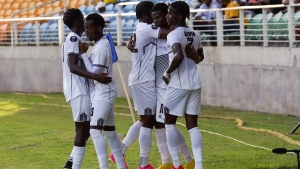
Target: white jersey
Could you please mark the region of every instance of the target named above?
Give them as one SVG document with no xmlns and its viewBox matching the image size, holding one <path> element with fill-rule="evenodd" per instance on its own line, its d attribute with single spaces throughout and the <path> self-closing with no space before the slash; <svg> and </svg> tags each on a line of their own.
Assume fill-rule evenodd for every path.
<svg viewBox="0 0 300 169">
<path fill-rule="evenodd" d="M 88 95 L 88 82 L 85 78 L 75 74 L 71 73 L 70 70 L 68 62 L 68 55 L 71 54 L 75 55 L 79 55 L 79 42 L 81 40 L 80 36 L 73 32 L 70 32 L 62 46 L 62 57 L 63 77 L 63 89 L 65 97 L 67 102 L 75 98 L 80 95 Z M 82 56 L 79 56 L 78 65 L 78 66 L 83 68 L 84 70 L 85 68 L 84 63 L 81 57 Z"/>
<path fill-rule="evenodd" d="M 189 44 L 193 45 L 196 50 L 200 48 L 202 46 L 201 43 L 201 39 L 199 33 L 190 28 L 186 27 L 179 27 L 174 30 L 168 34 L 167 39 L 168 46 L 171 47 L 176 43 L 180 43 L 182 52 L 183 52 L 184 56 L 184 58 L 182 62 L 179 67 L 170 74 L 170 78 L 169 87 L 188 90 L 193 90 L 201 88 L 201 84 L 200 77 L 198 72 L 196 63 L 191 59 L 187 58 L 186 55 L 185 48 L 187 44 Z M 174 53 L 172 51 L 169 55 L 169 62 L 171 63 L 174 57 Z"/>
<path fill-rule="evenodd" d="M 162 88 L 166 89 L 167 88 L 167 84 L 163 81 L 162 77 L 164 73 L 168 67 L 169 65 L 169 61 L 168 54 L 172 51 L 170 47 L 168 47 L 166 39 L 157 39 L 157 54 L 155 61 L 155 65 L 156 87 Z"/>
<path fill-rule="evenodd" d="M 135 50 L 132 51 L 132 69 L 129 75 L 129 79 L 128 80 L 129 86 L 139 84 L 150 81 L 155 81 L 155 71 L 154 66 L 156 54 L 156 39 L 158 39 L 160 32 L 160 28 L 157 27 L 157 26 L 141 22 L 136 26 L 136 27 L 133 33 L 133 39 L 136 46 L 135 45 Z"/>
<path fill-rule="evenodd" d="M 101 67 L 100 72 L 92 72 L 97 74 L 102 73 L 107 73 L 109 77 L 112 77 L 113 68 L 112 63 L 112 55 L 111 48 L 109 42 L 104 35 L 100 40 L 96 42 L 89 58 L 91 62 L 93 67 Z M 91 93 L 91 96 L 93 100 L 101 100 L 106 101 L 112 104 L 113 104 L 116 95 L 115 94 L 117 90 L 115 85 L 113 81 L 112 82 L 108 84 L 104 84 L 100 83 L 99 82 L 94 80 L 93 82 L 95 90 Z"/>
</svg>

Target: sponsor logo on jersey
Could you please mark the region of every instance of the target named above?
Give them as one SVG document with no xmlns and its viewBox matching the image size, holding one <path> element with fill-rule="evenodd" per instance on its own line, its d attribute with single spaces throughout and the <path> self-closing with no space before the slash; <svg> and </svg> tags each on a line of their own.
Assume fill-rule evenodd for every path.
<svg viewBox="0 0 300 169">
<path fill-rule="evenodd" d="M 76 42 L 77 41 L 77 37 L 76 36 L 72 36 L 71 38 L 70 36 L 70 41 L 72 42 Z"/>
</svg>

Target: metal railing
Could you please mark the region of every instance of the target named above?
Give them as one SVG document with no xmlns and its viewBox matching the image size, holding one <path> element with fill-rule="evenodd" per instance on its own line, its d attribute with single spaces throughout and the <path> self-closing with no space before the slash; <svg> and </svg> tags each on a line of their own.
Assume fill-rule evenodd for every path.
<svg viewBox="0 0 300 169">
<path fill-rule="evenodd" d="M 295 4 L 292 3 L 287 6 L 281 5 L 247 6 L 231 8 L 213 9 L 206 10 L 194 9 L 190 11 L 190 19 L 188 22 L 189 26 L 195 29 L 202 27 L 201 25 L 193 25 L 198 22 L 192 19 L 196 12 L 207 12 L 216 11 L 216 24 L 204 25 L 212 28 L 209 30 L 199 30 L 203 43 L 208 43 L 215 42 L 219 46 L 229 45 L 232 44 L 242 46 L 254 45 L 265 46 L 269 46 L 273 43 L 278 43 L 278 46 L 288 46 L 292 47 L 300 41 L 295 39 L 300 35 L 295 33 L 298 28 L 294 27 L 300 24 L 300 13 L 295 14 L 295 7 L 300 6 L 300 4 Z M 54 17 L 20 18 L 6 19 L 0 19 L 0 45 L 14 46 L 19 45 L 48 45 L 61 45 L 69 32 L 69 30 L 63 23 L 62 16 L 56 16 Z M 110 24 L 105 27 L 104 32 L 106 33 L 110 32 L 112 35 L 114 40 L 118 46 L 122 46 L 129 38 L 137 23 L 134 12 L 124 13 L 122 9 L 124 5 L 134 5 L 139 2 L 118 3 L 118 13 L 109 14 L 105 14 L 102 16 L 110 16 L 113 18 Z M 223 12 L 226 10 L 239 10 L 238 22 L 230 25 L 239 25 L 239 29 L 227 29 L 231 32 L 224 34 L 223 23 Z M 27 30 L 22 27 L 14 29 L 3 39 L 1 39 L 3 32 L 1 32 L 1 22 L 7 22 L 14 23 L 19 21 L 32 22 L 34 26 Z M 266 12 L 268 8 L 278 8 L 280 7 L 286 7 L 288 11 L 286 14 L 280 14 L 272 16 Z M 263 14 L 258 14 L 252 17 L 245 15 L 245 11 L 251 9 L 261 9 Z M 45 20 L 48 21 L 48 26 L 46 30 L 43 26 Z M 87 40 L 85 35 L 83 35 L 83 40 Z M 14 38 L 10 37 L 15 34 Z M 247 18 L 248 22 L 244 22 Z M 31 35 L 27 36 L 26 33 Z"/>
</svg>

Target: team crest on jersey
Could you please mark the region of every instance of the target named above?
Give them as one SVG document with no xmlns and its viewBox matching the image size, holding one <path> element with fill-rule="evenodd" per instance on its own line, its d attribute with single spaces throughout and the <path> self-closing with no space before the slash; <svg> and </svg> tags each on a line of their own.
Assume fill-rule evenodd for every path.
<svg viewBox="0 0 300 169">
<path fill-rule="evenodd" d="M 155 30 L 159 28 L 155 25 L 150 26 L 153 27 L 151 28 Z"/>
<path fill-rule="evenodd" d="M 76 42 L 77 41 L 77 37 L 76 36 L 72 36 L 70 39 L 71 42 Z"/>
</svg>

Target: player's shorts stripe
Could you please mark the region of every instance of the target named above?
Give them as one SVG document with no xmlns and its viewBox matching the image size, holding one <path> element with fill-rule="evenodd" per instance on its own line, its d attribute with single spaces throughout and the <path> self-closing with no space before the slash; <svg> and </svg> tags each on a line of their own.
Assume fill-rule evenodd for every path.
<svg viewBox="0 0 300 169">
<path fill-rule="evenodd" d="M 68 55 L 79 55 L 79 53 L 69 52 Z"/>
</svg>

